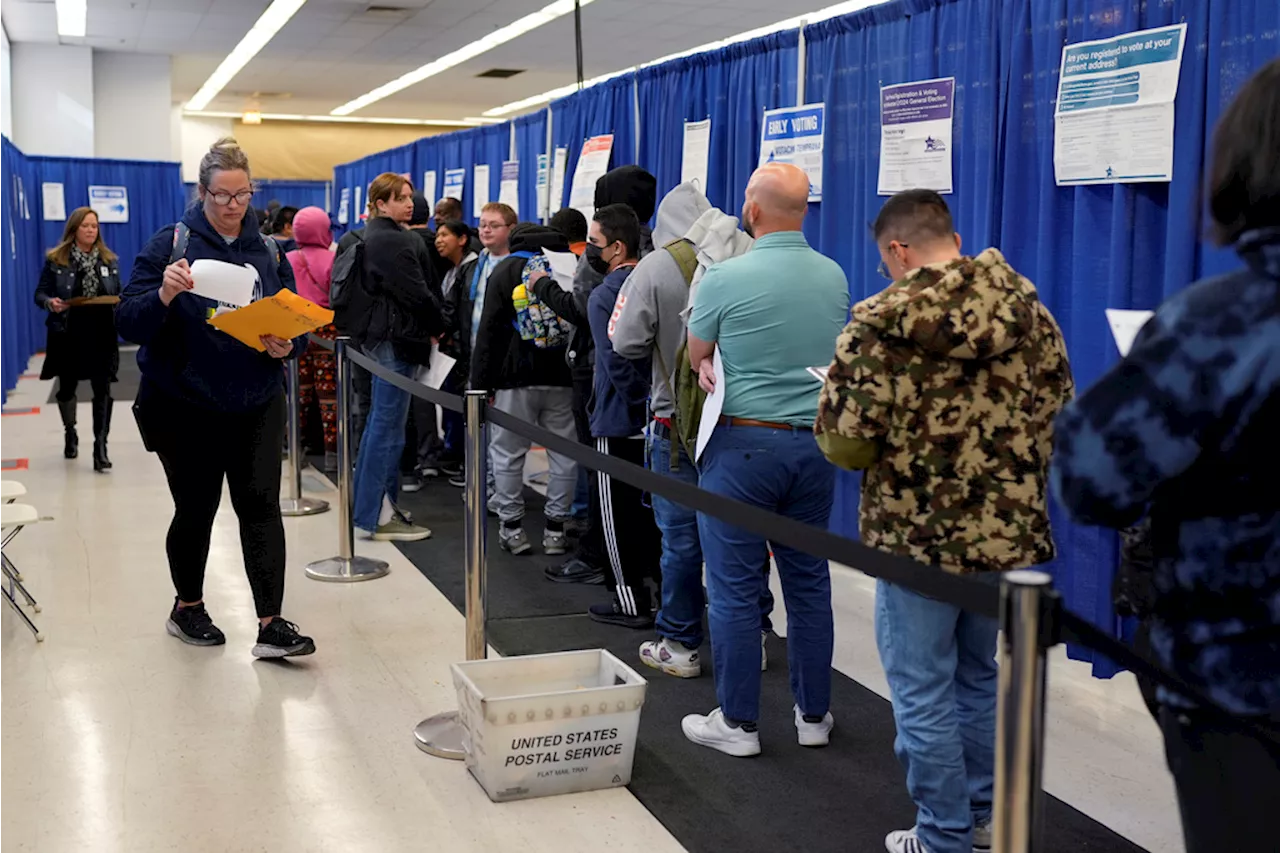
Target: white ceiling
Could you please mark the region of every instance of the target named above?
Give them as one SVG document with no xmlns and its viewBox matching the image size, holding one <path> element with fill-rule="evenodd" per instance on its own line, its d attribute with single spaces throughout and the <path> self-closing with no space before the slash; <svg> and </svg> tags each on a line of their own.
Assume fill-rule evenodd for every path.
<svg viewBox="0 0 1280 853">
<path fill-rule="evenodd" d="M 310 0 L 206 109 L 242 111 L 257 91 L 262 112 L 325 114 L 337 106 L 546 5 L 549 0 Z M 596 0 L 583 8 L 584 73 L 587 78 L 629 67 L 830 5 L 833 0 L 660 0 Z M 189 99 L 267 7 L 270 0 L 88 0 L 87 38 L 61 40 L 102 50 L 172 54 L 174 102 Z M 452 119 L 478 115 L 484 110 L 574 82 L 575 74 L 573 17 L 569 14 L 506 45 L 361 110 L 357 115 Z M 58 42 L 54 0 L 5 0 L 0 15 L 12 42 Z M 510 80 L 479 79 L 474 75 L 494 67 L 527 69 Z M 400 10 L 388 15 L 367 12 L 371 4 Z"/>
</svg>

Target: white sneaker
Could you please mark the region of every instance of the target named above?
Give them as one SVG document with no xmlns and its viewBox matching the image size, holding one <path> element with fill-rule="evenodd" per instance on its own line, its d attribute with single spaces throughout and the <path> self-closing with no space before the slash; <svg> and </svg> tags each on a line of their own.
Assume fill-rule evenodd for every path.
<svg viewBox="0 0 1280 853">
<path fill-rule="evenodd" d="M 761 637 L 761 672 L 767 671 L 768 662 L 768 658 L 766 646 L 767 632 L 762 632 Z"/>
<path fill-rule="evenodd" d="M 688 715 L 682 721 L 682 729 L 686 737 L 693 742 L 735 757 L 746 757 L 755 756 L 760 753 L 759 731 L 749 732 L 742 728 L 730 728 L 725 721 L 722 710 L 717 708 L 707 715 Z"/>
<path fill-rule="evenodd" d="M 975 825 L 973 835 L 973 849 L 974 853 L 990 853 L 992 848 L 992 822 L 990 819 L 984 823 Z"/>
<path fill-rule="evenodd" d="M 916 834 L 916 828 L 914 827 L 909 830 L 902 830 L 891 832 L 885 839 L 885 849 L 891 853 L 931 853 Z"/>
<path fill-rule="evenodd" d="M 700 656 L 698 650 L 689 650 L 683 644 L 664 638 L 642 644 L 639 651 L 641 661 L 646 665 L 679 678 L 695 678 L 701 674 Z"/>
<path fill-rule="evenodd" d="M 820 747 L 829 745 L 829 737 L 834 725 L 833 715 L 828 711 L 819 723 L 810 723 L 805 721 L 800 708 L 795 705 L 794 710 L 795 725 L 798 733 L 798 741 L 801 746 L 810 747 Z"/>
</svg>

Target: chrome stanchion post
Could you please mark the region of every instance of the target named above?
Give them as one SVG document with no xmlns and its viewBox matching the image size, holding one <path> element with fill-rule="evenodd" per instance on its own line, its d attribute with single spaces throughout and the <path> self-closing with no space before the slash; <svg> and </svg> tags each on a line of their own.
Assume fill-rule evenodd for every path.
<svg viewBox="0 0 1280 853">
<path fill-rule="evenodd" d="M 467 391 L 465 398 L 465 528 L 464 551 L 465 595 L 465 651 L 467 660 L 481 660 L 487 656 L 486 612 L 487 604 L 487 570 L 486 551 L 487 519 L 486 500 L 487 431 L 484 413 L 487 395 L 486 391 Z M 421 750 L 437 757 L 459 760 L 465 759 L 464 731 L 457 712 L 451 711 L 432 716 L 418 724 L 414 731 L 415 741 Z"/>
<path fill-rule="evenodd" d="M 299 366 L 297 358 L 287 359 L 287 432 L 289 467 L 289 475 L 287 481 L 287 495 L 280 500 L 281 515 L 288 517 L 311 515 L 326 512 L 330 507 L 326 500 L 302 497 L 302 451 L 300 429 L 300 393 Z"/>
<path fill-rule="evenodd" d="M 1044 762 L 1046 667 L 1046 605 L 1052 593 L 1052 577 L 1041 571 L 1025 570 L 1006 573 L 1001 592 L 1001 642 L 999 654 L 993 829 L 993 853 L 1034 853 L 1040 849 L 1043 809 L 1042 777 Z"/>
<path fill-rule="evenodd" d="M 351 338 L 342 335 L 335 342 L 335 362 L 338 398 L 337 402 L 338 484 L 339 552 L 337 556 L 308 564 L 305 569 L 307 576 L 317 580 L 331 582 L 358 582 L 383 577 L 389 573 L 389 565 L 385 561 L 354 555 L 353 500 L 353 473 L 350 422 L 351 406 L 352 366 L 346 354 Z"/>
</svg>

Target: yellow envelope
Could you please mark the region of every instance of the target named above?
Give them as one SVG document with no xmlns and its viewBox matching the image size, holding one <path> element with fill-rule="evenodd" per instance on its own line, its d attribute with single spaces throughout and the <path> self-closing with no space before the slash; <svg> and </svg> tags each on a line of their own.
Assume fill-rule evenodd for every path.
<svg viewBox="0 0 1280 853">
<path fill-rule="evenodd" d="M 283 290 L 273 296 L 259 300 L 245 307 L 217 315 L 207 322 L 258 351 L 266 351 L 259 338 L 263 335 L 272 335 L 284 339 L 296 338 L 333 322 L 334 316 L 333 311 L 317 305 L 289 290 Z"/>
</svg>

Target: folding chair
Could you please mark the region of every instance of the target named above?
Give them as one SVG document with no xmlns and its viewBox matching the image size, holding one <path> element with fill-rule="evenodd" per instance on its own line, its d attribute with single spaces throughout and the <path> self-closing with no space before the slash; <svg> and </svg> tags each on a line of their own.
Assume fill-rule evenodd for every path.
<svg viewBox="0 0 1280 853">
<path fill-rule="evenodd" d="M 8 584 L 7 589 L 0 585 L 0 591 L 8 603 L 33 633 L 38 643 L 45 639 L 37 627 L 15 599 L 15 591 L 22 596 L 26 603 L 37 613 L 41 612 L 41 608 L 22 583 L 21 576 L 4 550 L 24 527 L 40 520 L 36 509 L 28 505 L 9 502 L 0 506 L 0 527 L 3 531 L 3 541 L 0 545 L 0 567 Z M 2 499 L 7 499 L 7 493 L 1 491 Z"/>
</svg>

